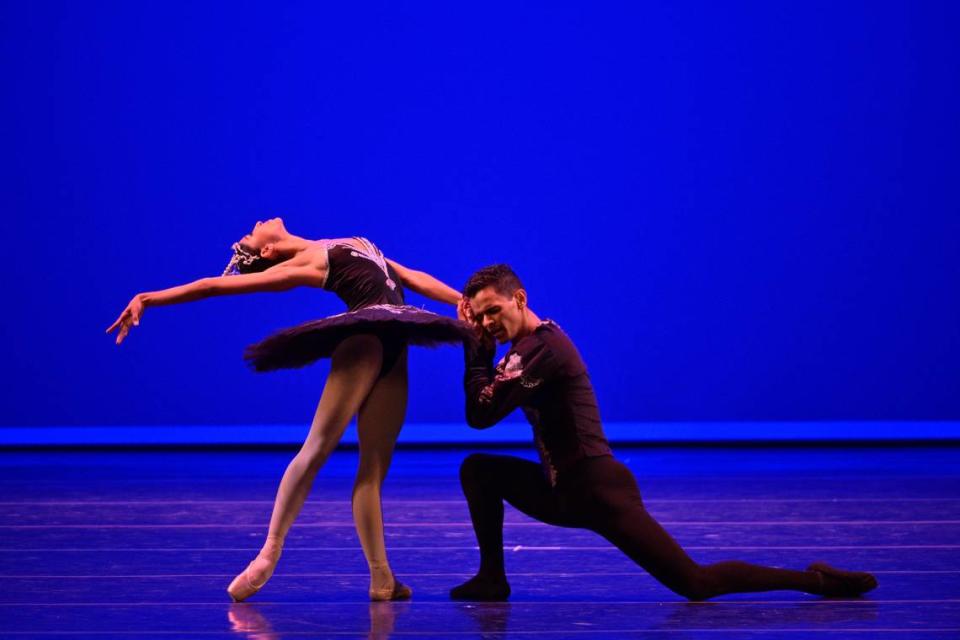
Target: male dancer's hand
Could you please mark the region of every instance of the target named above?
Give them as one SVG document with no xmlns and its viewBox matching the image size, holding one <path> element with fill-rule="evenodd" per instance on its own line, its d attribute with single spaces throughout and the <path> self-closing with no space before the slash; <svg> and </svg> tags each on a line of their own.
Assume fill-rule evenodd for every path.
<svg viewBox="0 0 960 640">
<path fill-rule="evenodd" d="M 118 318 L 106 331 L 108 334 L 119 328 L 116 339 L 116 345 L 121 344 L 133 326 L 138 326 L 145 309 L 141 296 L 138 293 L 130 302 Z"/>
<path fill-rule="evenodd" d="M 464 322 L 473 326 L 477 337 L 484 349 L 488 351 L 495 351 L 496 347 L 496 341 L 492 334 L 487 331 L 477 319 L 467 299 L 462 296 L 457 304 L 457 314 L 459 319 Z"/>
</svg>

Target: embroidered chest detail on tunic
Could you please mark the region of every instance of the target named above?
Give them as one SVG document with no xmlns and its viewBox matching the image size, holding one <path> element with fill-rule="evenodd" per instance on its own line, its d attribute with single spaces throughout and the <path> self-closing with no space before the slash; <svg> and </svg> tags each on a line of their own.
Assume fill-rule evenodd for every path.
<svg viewBox="0 0 960 640">
<path fill-rule="evenodd" d="M 480 393 L 480 402 L 489 403 L 493 398 L 496 385 L 517 379 L 520 385 L 528 389 L 534 388 L 542 383 L 542 379 L 526 375 L 523 371 L 522 357 L 519 353 L 511 352 L 501 359 L 496 367 L 493 381 L 482 389 Z"/>
<path fill-rule="evenodd" d="M 519 353 L 510 353 L 501 360 L 496 367 L 497 379 L 502 382 L 516 378 L 522 375 L 522 359 Z"/>
</svg>

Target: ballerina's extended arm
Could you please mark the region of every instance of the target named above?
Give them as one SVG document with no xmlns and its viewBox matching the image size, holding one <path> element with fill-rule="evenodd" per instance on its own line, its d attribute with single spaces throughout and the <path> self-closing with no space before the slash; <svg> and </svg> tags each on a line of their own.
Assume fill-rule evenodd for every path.
<svg viewBox="0 0 960 640">
<path fill-rule="evenodd" d="M 461 298 L 461 294 L 446 284 L 425 272 L 407 268 L 392 260 L 386 259 L 397 273 L 404 285 L 412 291 L 431 299 L 449 304 L 456 305 Z"/>
<path fill-rule="evenodd" d="M 107 333 L 118 330 L 116 344 L 120 345 L 133 326 L 137 327 L 146 307 L 184 303 L 215 296 L 260 292 L 282 291 L 301 286 L 309 286 L 322 287 L 325 273 L 313 266 L 286 266 L 282 264 L 262 272 L 245 274 L 203 278 L 190 283 L 158 291 L 138 293 L 130 302 L 114 323 L 107 329 Z"/>
</svg>

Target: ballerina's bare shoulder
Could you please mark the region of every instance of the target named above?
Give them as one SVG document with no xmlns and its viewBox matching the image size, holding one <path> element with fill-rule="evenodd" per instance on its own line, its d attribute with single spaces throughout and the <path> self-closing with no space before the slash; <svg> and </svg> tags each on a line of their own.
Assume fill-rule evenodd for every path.
<svg viewBox="0 0 960 640">
<path fill-rule="evenodd" d="M 360 241 L 355 238 L 337 238 L 335 239 L 323 239 L 312 242 L 311 245 L 283 263 L 287 267 L 308 267 L 318 270 L 325 278 L 329 270 L 329 261 L 328 252 L 331 246 L 341 245 L 350 247 L 359 251 L 367 250 Z"/>
</svg>

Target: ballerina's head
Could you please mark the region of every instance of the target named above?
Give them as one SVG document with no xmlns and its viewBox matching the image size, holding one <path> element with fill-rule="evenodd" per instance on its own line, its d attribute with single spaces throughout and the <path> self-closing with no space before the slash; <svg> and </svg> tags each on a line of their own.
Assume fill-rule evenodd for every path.
<svg viewBox="0 0 960 640">
<path fill-rule="evenodd" d="M 258 221 L 250 233 L 245 235 L 231 246 L 233 254 L 228 264 L 224 270 L 223 275 L 233 275 L 258 272 L 263 271 L 281 262 L 291 256 L 283 249 L 282 244 L 291 237 L 286 229 L 281 218 L 277 217 L 264 221 Z"/>
</svg>

